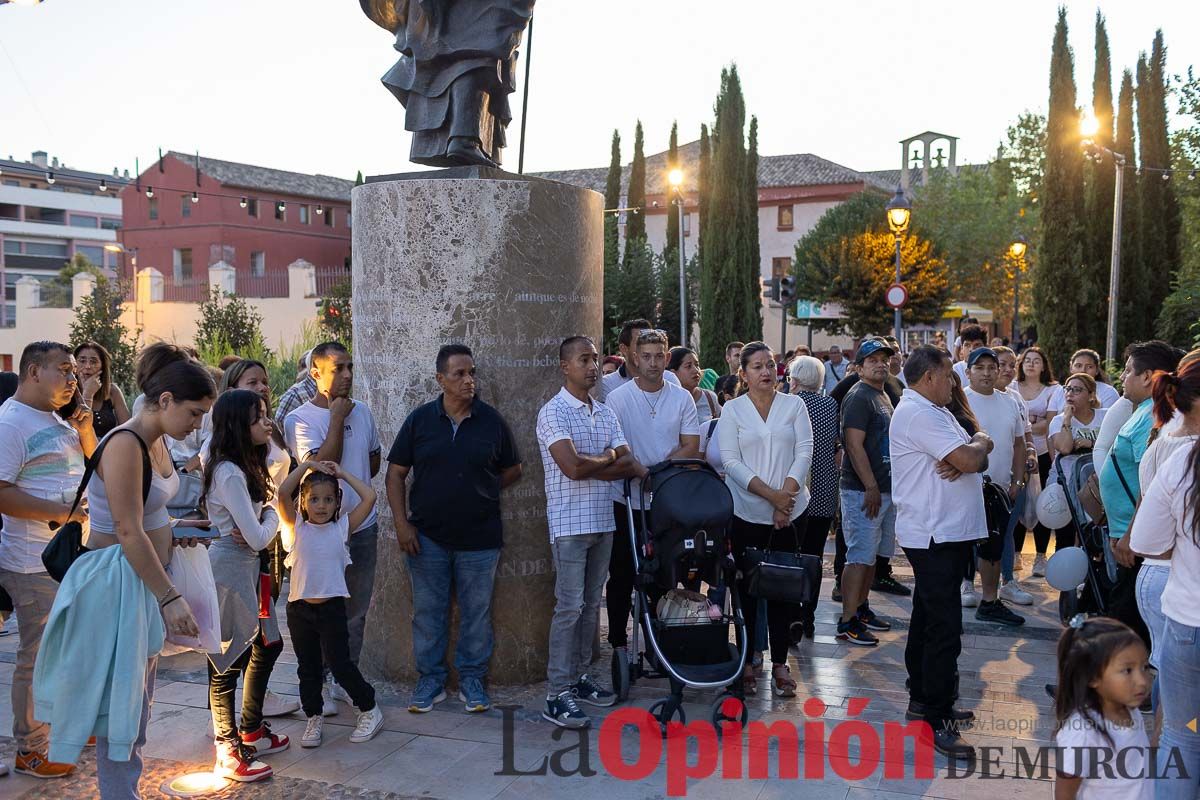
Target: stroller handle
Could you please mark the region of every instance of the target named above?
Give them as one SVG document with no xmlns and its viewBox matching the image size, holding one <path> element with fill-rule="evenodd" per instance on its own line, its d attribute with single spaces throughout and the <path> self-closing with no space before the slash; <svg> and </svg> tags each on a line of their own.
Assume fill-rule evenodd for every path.
<svg viewBox="0 0 1200 800">
<path fill-rule="evenodd" d="M 699 468 L 717 474 L 716 470 L 705 459 L 697 458 L 686 458 L 684 459 L 668 459 L 648 467 L 648 473 L 647 480 L 652 482 L 653 476 L 673 467 Z M 632 486 L 633 478 L 624 478 L 623 483 L 623 494 L 627 501 L 632 499 Z"/>
</svg>

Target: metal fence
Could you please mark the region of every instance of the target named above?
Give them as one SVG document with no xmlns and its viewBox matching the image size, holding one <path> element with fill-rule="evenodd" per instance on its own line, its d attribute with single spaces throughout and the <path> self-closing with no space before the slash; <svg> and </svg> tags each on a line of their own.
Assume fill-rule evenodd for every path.
<svg viewBox="0 0 1200 800">
<path fill-rule="evenodd" d="M 285 271 L 264 274 L 255 276 L 239 272 L 236 276 L 236 294 L 243 297 L 254 298 L 281 298 L 289 296 L 289 274 Z"/>
<path fill-rule="evenodd" d="M 168 276 L 164 276 L 163 291 L 163 302 L 192 302 L 197 303 L 202 302 L 208 298 L 210 292 L 208 279 L 187 278 L 177 282 L 172 280 Z"/>
<path fill-rule="evenodd" d="M 347 269 L 336 268 L 318 268 L 315 273 L 316 292 L 317 296 L 326 297 L 339 285 L 350 280 L 352 274 Z"/>
</svg>

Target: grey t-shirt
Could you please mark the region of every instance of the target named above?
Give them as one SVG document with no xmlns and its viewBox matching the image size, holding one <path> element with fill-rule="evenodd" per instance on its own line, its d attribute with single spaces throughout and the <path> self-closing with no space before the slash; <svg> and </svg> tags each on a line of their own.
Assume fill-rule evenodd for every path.
<svg viewBox="0 0 1200 800">
<path fill-rule="evenodd" d="M 893 406 L 886 393 L 860 381 L 851 388 L 840 405 L 842 441 L 846 441 L 845 429 L 850 428 L 864 431 L 865 436 L 863 444 L 876 482 L 881 493 L 889 493 L 891 488 L 889 431 Z M 840 487 L 855 491 L 865 491 L 865 486 L 855 471 L 848 453 L 843 456 Z"/>
</svg>

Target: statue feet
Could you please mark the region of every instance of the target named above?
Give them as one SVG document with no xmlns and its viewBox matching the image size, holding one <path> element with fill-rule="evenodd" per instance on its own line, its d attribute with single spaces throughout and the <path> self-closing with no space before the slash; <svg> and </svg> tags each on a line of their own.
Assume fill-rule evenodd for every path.
<svg viewBox="0 0 1200 800">
<path fill-rule="evenodd" d="M 500 168 L 498 164 L 488 157 L 482 150 L 478 141 L 467 137 L 452 137 L 447 148 L 446 159 L 462 166 L 482 166 Z"/>
</svg>

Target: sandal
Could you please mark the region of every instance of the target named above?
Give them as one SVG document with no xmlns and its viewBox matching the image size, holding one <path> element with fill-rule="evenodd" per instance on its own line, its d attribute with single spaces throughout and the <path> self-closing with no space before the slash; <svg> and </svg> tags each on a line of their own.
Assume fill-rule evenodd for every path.
<svg viewBox="0 0 1200 800">
<path fill-rule="evenodd" d="M 774 695 L 780 697 L 788 698 L 795 697 L 797 685 L 795 681 L 790 676 L 790 668 L 786 665 L 776 665 L 773 670 Z"/>
<path fill-rule="evenodd" d="M 748 696 L 757 694 L 757 676 L 748 664 L 747 668 L 742 677 L 742 684 L 743 694 Z"/>
</svg>

